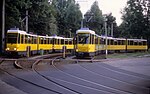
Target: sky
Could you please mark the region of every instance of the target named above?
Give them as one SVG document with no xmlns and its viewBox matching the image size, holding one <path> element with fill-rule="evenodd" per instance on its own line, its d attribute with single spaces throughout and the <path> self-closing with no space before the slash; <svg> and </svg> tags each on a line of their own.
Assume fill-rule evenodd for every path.
<svg viewBox="0 0 150 94">
<path fill-rule="evenodd" d="M 118 25 L 120 25 L 122 21 L 121 18 L 122 14 L 120 13 L 126 5 L 127 0 L 97 0 L 99 5 L 100 10 L 102 10 L 102 13 L 105 14 L 112 13 L 113 16 L 116 17 L 116 21 Z M 76 0 L 76 3 L 77 1 L 80 5 L 80 8 L 82 13 L 85 14 L 87 11 L 88 10 L 92 7 L 91 6 L 95 0 Z"/>
</svg>

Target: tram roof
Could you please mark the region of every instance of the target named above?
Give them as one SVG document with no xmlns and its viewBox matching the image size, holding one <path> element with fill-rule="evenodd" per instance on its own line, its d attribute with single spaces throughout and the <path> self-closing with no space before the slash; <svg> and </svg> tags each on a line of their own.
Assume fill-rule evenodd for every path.
<svg viewBox="0 0 150 94">
<path fill-rule="evenodd" d="M 126 40 L 135 41 L 148 41 L 145 39 L 128 39 Z"/>
<path fill-rule="evenodd" d="M 20 30 L 8 30 L 7 33 L 18 33 L 23 34 L 27 34 L 27 32 Z"/>
<path fill-rule="evenodd" d="M 88 33 L 95 34 L 95 31 L 87 29 L 80 29 L 76 31 L 76 35 L 78 33 Z"/>
</svg>

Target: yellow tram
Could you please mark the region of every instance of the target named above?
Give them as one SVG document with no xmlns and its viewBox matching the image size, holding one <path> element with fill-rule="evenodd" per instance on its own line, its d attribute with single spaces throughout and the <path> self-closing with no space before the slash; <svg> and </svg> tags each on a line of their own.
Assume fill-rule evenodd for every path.
<svg viewBox="0 0 150 94">
<path fill-rule="evenodd" d="M 62 47 L 64 46 L 67 50 L 72 50 L 74 49 L 73 42 L 73 38 L 65 38 L 57 36 L 43 36 L 31 34 L 26 33 L 25 31 L 21 31 L 21 30 L 14 28 L 16 29 L 12 29 L 7 31 L 6 46 L 6 52 L 10 53 L 8 54 L 13 54 L 24 55 L 24 56 L 36 54 L 43 53 L 41 54 L 46 53 L 48 53 L 54 51 L 62 51 Z"/>
<path fill-rule="evenodd" d="M 143 39 L 131 39 L 119 38 L 107 37 L 107 39 L 106 38 L 106 36 L 100 36 L 96 34 L 95 33 L 94 31 L 87 29 L 89 28 L 86 28 L 78 30 L 76 32 L 76 42 L 75 46 L 76 51 L 76 55 L 77 57 L 82 56 L 94 56 L 100 54 L 105 53 L 105 52 L 107 48 L 108 52 L 114 52 L 118 51 L 116 52 L 129 51 L 146 51 L 148 47 L 147 46 L 147 40 Z M 106 40 L 107 40 L 107 46 L 106 44 Z"/>
</svg>

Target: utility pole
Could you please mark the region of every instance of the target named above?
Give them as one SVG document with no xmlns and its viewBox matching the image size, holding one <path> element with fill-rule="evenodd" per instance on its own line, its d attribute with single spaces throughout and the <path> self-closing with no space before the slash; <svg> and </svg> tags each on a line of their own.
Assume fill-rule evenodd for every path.
<svg viewBox="0 0 150 94">
<path fill-rule="evenodd" d="M 108 18 L 104 17 L 105 23 L 104 21 L 105 31 L 105 50 L 106 60 L 107 58 L 108 52 L 107 47 L 107 43 L 108 45 L 107 40 L 107 19 Z"/>
<path fill-rule="evenodd" d="M 1 44 L 2 48 L 2 53 L 4 53 L 5 49 L 5 0 L 3 0 L 2 13 L 2 36 L 1 40 L 2 46 Z"/>
<path fill-rule="evenodd" d="M 115 22 L 112 22 L 111 25 L 111 37 L 113 37 L 113 23 Z"/>
<path fill-rule="evenodd" d="M 83 28 L 83 18 L 81 21 L 81 28 Z"/>
<path fill-rule="evenodd" d="M 26 32 L 29 33 L 28 30 L 28 10 L 26 10 Z"/>
</svg>

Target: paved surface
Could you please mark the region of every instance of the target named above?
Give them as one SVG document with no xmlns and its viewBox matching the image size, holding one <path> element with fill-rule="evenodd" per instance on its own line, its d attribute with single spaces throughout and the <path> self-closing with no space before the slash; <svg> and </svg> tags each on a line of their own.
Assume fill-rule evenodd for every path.
<svg viewBox="0 0 150 94">
<path fill-rule="evenodd" d="M 133 59 L 128 59 L 118 60 L 110 59 L 109 61 L 92 63 L 69 64 L 65 65 L 49 66 L 51 65 L 42 65 L 38 66 L 39 73 L 43 75 L 42 76 L 46 77 L 46 79 L 42 77 L 38 74 L 32 71 L 24 71 L 12 72 L 12 74 L 16 76 L 16 77 L 6 74 L 1 75 L 1 80 L 10 85 L 13 86 L 12 89 L 15 87 L 17 89 L 15 94 L 21 94 L 25 93 L 32 94 L 150 94 L 150 58 L 135 58 Z M 12 90 L 10 88 L 0 87 L 0 94 L 14 94 L 12 93 L 8 93 Z M 24 93 L 19 93 L 22 92 Z"/>
</svg>

